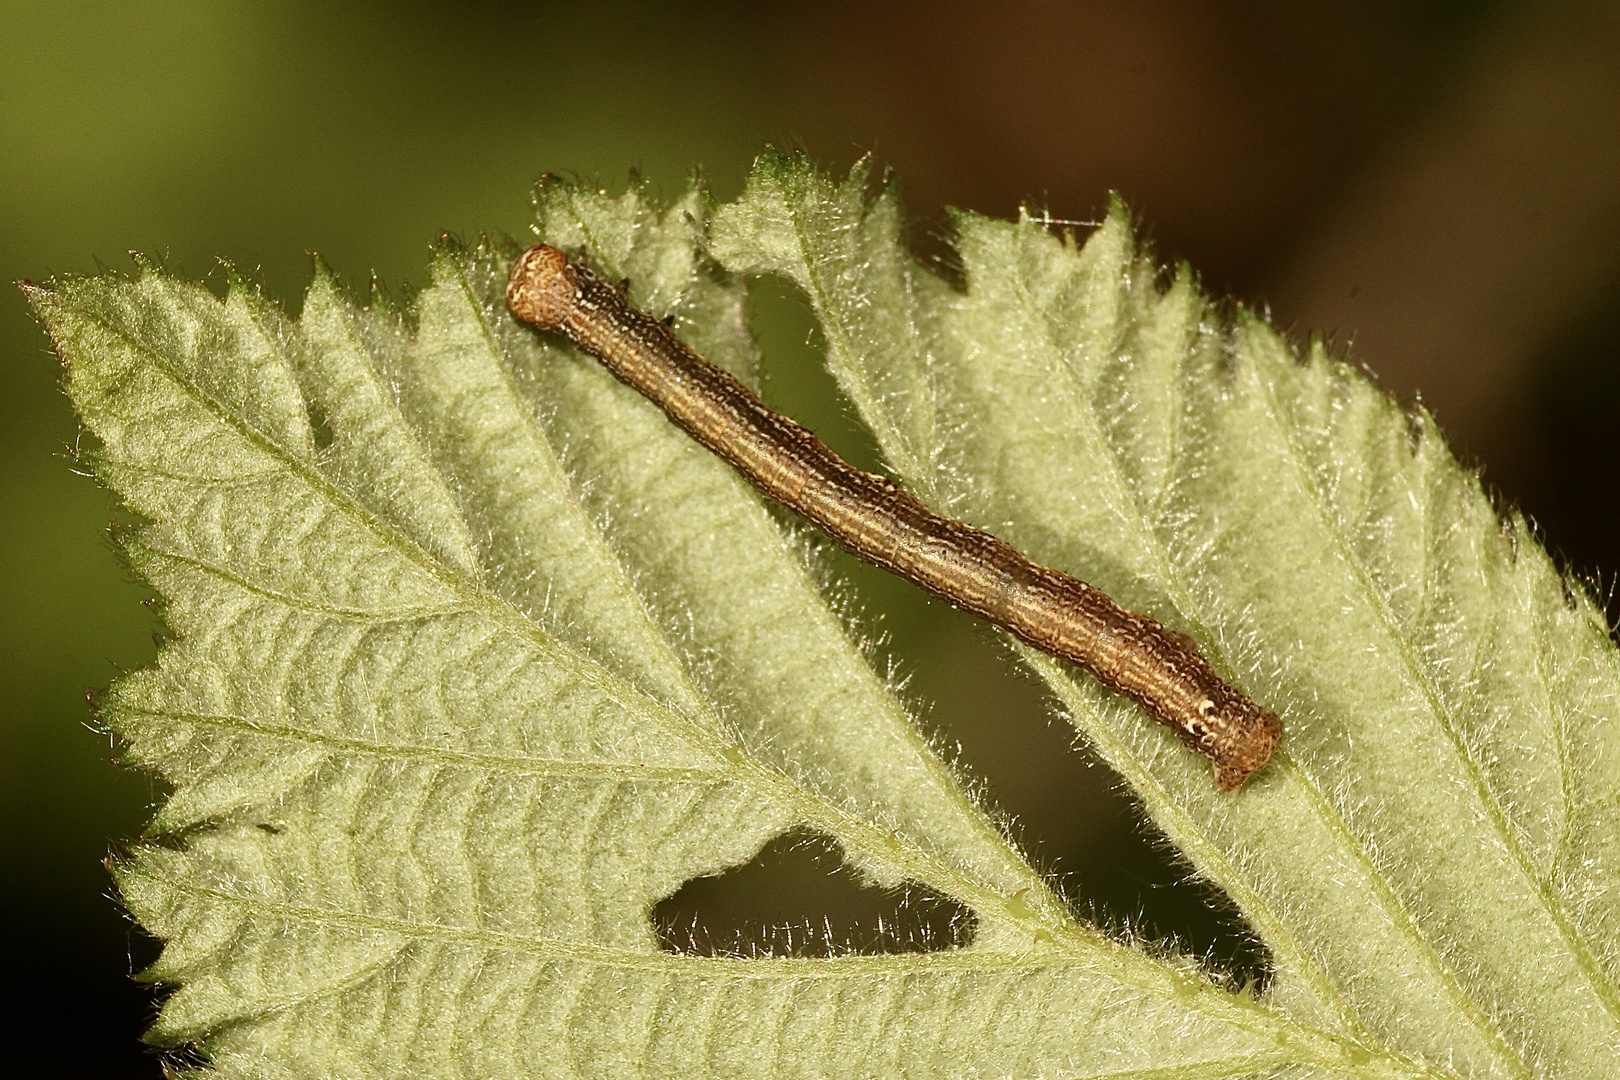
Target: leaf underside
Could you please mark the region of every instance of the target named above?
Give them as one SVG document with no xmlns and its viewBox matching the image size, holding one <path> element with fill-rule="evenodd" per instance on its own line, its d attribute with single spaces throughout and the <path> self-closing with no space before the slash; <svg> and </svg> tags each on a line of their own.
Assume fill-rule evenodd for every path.
<svg viewBox="0 0 1620 1080">
<path fill-rule="evenodd" d="M 129 561 L 160 595 L 173 637 L 154 665 L 115 684 L 102 709 L 133 761 L 163 776 L 174 792 L 117 872 L 126 903 L 166 949 L 147 977 L 174 987 L 150 1039 L 197 1046 L 224 1076 L 871 1077 L 1607 1076 L 1620 1055 L 1620 679 L 1602 616 L 1513 518 L 1501 520 L 1423 412 L 1410 413 L 1316 346 L 1301 358 L 1257 318 L 1217 312 L 1184 269 L 1168 279 L 1134 244 L 1120 207 L 1082 244 L 1026 220 L 955 219 L 960 281 L 950 283 L 906 254 L 894 191 L 872 192 L 863 168 L 836 183 L 796 159 L 767 154 L 738 201 L 716 207 L 695 191 L 670 206 L 548 182 L 536 197 L 541 237 L 587 255 L 705 355 L 747 378 L 753 355 L 742 304 L 749 275 L 781 275 L 805 293 L 827 340 L 827 362 L 900 480 L 925 499 L 1194 637 L 1230 678 L 1282 716 L 1288 733 L 1273 764 L 1235 796 L 1215 792 L 1206 767 L 1136 709 L 1055 660 L 1020 652 L 1197 873 L 1231 896 L 1274 956 L 1275 975 L 1259 999 L 1181 960 L 1117 942 L 1079 921 L 925 739 L 822 597 L 814 558 L 736 475 L 591 361 L 513 321 L 500 298 L 511 246 L 441 247 L 428 285 L 405 306 L 352 304 L 320 269 L 296 324 L 237 282 L 223 301 L 153 269 L 28 287 L 64 361 L 100 476 L 142 520 L 120 536 Z M 770 839 L 798 827 L 826 833 L 869 881 L 924 886 L 972 909 L 972 943 L 939 953 L 738 959 L 662 952 L 648 911 L 688 880 L 747 861 Z"/>
</svg>

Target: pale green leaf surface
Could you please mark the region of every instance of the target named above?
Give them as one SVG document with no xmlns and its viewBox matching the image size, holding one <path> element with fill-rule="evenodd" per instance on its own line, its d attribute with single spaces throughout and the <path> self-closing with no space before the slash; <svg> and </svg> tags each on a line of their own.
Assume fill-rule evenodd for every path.
<svg viewBox="0 0 1620 1080">
<path fill-rule="evenodd" d="M 737 476 L 592 362 L 512 321 L 500 300 L 509 251 L 442 249 L 430 284 L 402 311 L 353 308 L 321 270 L 295 326 L 238 284 L 223 302 L 144 266 L 138 279 L 70 279 L 32 293 L 69 368 L 69 392 L 102 446 L 96 470 L 146 522 L 122 536 L 133 566 L 159 590 L 174 637 L 155 665 L 116 684 L 104 707 L 129 752 L 174 785 L 153 832 L 119 869 L 127 903 L 167 945 L 150 977 L 174 984 L 154 1038 L 197 1042 L 225 1076 L 278 1076 L 1606 1076 L 1620 1046 L 1616 660 L 1597 611 L 1564 584 L 1517 520 L 1502 524 L 1424 415 L 1407 416 L 1357 374 L 1315 353 L 1300 363 L 1263 324 L 1219 317 L 1183 273 L 1165 287 L 1117 212 L 1080 249 L 1029 222 L 958 219 L 961 289 L 909 261 L 894 198 L 767 156 L 742 199 L 713 213 L 695 193 L 668 208 L 549 183 L 537 198 L 542 236 L 587 253 L 708 356 L 746 378 L 752 366 L 740 274 L 784 274 L 807 294 L 828 340 L 828 362 L 900 478 L 926 498 L 1200 639 L 1230 676 L 1283 716 L 1288 733 L 1276 763 L 1236 796 L 1214 792 L 1205 766 L 1135 710 L 1054 661 L 1026 657 L 1197 870 L 1231 894 L 1274 953 L 1277 977 L 1259 1002 L 1079 925 L 928 745 L 819 594 L 814 560 Z M 968 905 L 978 921 L 971 946 L 942 953 L 748 961 L 660 951 L 647 913 L 685 881 L 748 860 L 770 837 L 803 825 L 828 833 L 874 881 L 920 883 Z"/>
<path fill-rule="evenodd" d="M 826 285 L 894 229 L 893 218 L 859 200 L 860 175 L 837 190 L 796 163 L 778 160 L 755 172 L 749 196 L 720 214 L 710 244 L 730 266 L 787 273 L 806 291 L 827 333 L 830 366 L 862 410 L 902 478 L 955 512 L 1200 639 L 1244 687 L 1282 713 L 1289 731 L 1277 764 L 1236 800 L 1210 790 L 1198 763 L 1069 668 L 1031 656 L 1056 693 L 1196 866 L 1233 895 L 1273 950 L 1279 969 L 1273 1002 L 1480 1075 L 1605 1075 L 1617 1058 L 1617 801 L 1620 761 L 1614 654 L 1599 614 L 1579 590 L 1571 595 L 1520 521 L 1499 522 L 1471 476 L 1458 469 L 1427 415 L 1407 415 L 1357 374 L 1315 351 L 1301 364 L 1268 327 L 1244 316 L 1229 330 L 1182 275 L 1163 291 L 1155 267 L 1135 253 L 1120 209 L 1077 252 L 1032 222 L 958 221 L 966 294 L 904 272 L 868 276 L 858 299 Z M 871 390 L 907 311 L 926 353 L 907 362 L 929 372 L 936 446 L 906 446 L 905 413 Z M 927 483 L 905 474 L 903 463 L 935 456 L 944 463 Z"/>
</svg>

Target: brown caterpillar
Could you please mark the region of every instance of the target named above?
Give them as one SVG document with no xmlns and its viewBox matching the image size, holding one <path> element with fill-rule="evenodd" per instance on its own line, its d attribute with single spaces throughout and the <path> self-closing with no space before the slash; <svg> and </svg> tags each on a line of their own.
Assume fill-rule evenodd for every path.
<svg viewBox="0 0 1620 1080">
<path fill-rule="evenodd" d="M 852 467 L 801 425 L 767 407 L 739 381 L 690 350 L 660 320 L 630 305 L 622 292 L 554 247 L 541 244 L 522 254 L 512 266 L 506 297 L 513 314 L 543 331 L 558 331 L 660 407 L 692 436 L 737 468 L 764 493 L 805 517 L 858 557 L 883 567 L 1058 658 L 1080 666 L 1107 688 L 1129 697 L 1213 763 L 1214 782 L 1221 791 L 1234 791 L 1269 760 L 1283 729 L 1277 717 L 1222 680 L 1188 636 L 1169 630 L 1150 617 L 1126 610 L 1098 589 L 1065 573 L 1035 563 L 993 535 L 936 513 L 890 480 Z"/>
</svg>

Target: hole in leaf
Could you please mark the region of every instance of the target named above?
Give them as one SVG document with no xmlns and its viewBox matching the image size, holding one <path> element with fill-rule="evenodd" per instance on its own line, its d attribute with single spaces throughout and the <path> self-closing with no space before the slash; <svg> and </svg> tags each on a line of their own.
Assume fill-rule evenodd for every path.
<svg viewBox="0 0 1620 1080">
<path fill-rule="evenodd" d="M 1087 854 L 1084 872 L 1066 876 L 1062 884 L 1084 918 L 1117 939 L 1147 944 L 1155 949 L 1192 956 L 1234 989 L 1248 988 L 1263 994 L 1274 972 L 1271 952 L 1247 924 L 1233 900 L 1224 893 L 1194 876 L 1168 839 L 1120 793 L 1120 815 L 1131 823 L 1098 837 Z"/>
<path fill-rule="evenodd" d="M 976 917 L 968 907 L 913 882 L 894 890 L 863 884 L 844 862 L 837 842 L 823 834 L 796 830 L 770 841 L 750 863 L 713 876 L 695 879 L 654 907 L 651 920 L 662 947 L 667 951 L 700 956 L 817 958 L 852 954 L 875 955 L 940 951 L 969 945 L 976 929 Z"/>
<path fill-rule="evenodd" d="M 311 426 L 315 449 L 320 452 L 331 446 L 335 438 L 335 434 L 330 424 L 329 418 L 325 410 L 319 405 L 313 401 L 306 401 L 306 410 Z"/>
</svg>

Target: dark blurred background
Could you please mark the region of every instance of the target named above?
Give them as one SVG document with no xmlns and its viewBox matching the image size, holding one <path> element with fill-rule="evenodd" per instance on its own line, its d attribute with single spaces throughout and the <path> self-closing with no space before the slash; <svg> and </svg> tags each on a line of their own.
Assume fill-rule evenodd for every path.
<svg viewBox="0 0 1620 1080">
<path fill-rule="evenodd" d="M 1607 597 L 1619 562 L 1615 473 L 1620 370 L 1620 13 L 1614 4 L 1401 0 L 1038 3 L 604 4 L 181 2 L 138 4 L 0 0 L 0 277 L 10 280 L 124 265 L 137 248 L 196 278 L 228 258 L 295 312 L 317 249 L 352 283 L 421 281 L 429 244 L 440 231 L 526 233 L 529 185 L 547 170 L 623 188 L 632 167 L 672 197 L 699 164 L 716 196 L 732 197 L 760 145 L 800 146 L 834 170 L 869 152 L 902 175 L 921 250 L 941 250 L 945 204 L 1006 216 L 1026 203 L 1059 219 L 1094 220 L 1117 188 L 1163 260 L 1189 259 L 1209 289 L 1265 309 L 1300 339 L 1317 330 L 1401 397 L 1419 395 L 1491 486 L 1533 516 L 1552 550 Z M 153 618 L 104 537 L 109 500 L 65 458 L 76 431 L 43 337 L 14 290 L 0 295 L 0 896 L 13 1003 L 3 1009 L 5 1060 L 62 1076 L 157 1076 L 159 1063 L 137 1044 L 155 998 L 128 978 L 154 951 L 118 914 L 101 862 L 119 840 L 138 835 L 161 790 L 111 763 L 107 737 L 94 733 L 84 695 L 152 657 Z M 1017 819 L 1023 843 L 1103 922 L 1178 941 L 1243 976 L 1263 975 L 1264 957 L 1210 898 L 1167 861 L 1102 769 L 1091 765 L 986 633 L 880 575 L 851 570 L 868 625 L 884 632 L 931 724 Z M 791 837 L 739 872 L 693 884 L 658 910 L 672 943 L 707 948 L 785 947 L 781 927 L 824 920 L 820 946 L 799 934 L 793 948 L 871 946 L 896 904 L 827 872 L 838 856 L 815 838 Z M 799 297 L 762 285 L 755 293 L 768 396 L 859 456 L 863 437 L 814 364 L 811 324 Z M 949 918 L 900 938 L 950 941 Z"/>
</svg>

